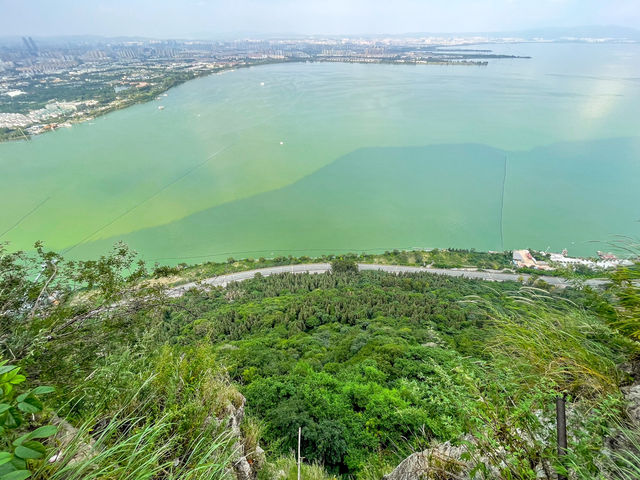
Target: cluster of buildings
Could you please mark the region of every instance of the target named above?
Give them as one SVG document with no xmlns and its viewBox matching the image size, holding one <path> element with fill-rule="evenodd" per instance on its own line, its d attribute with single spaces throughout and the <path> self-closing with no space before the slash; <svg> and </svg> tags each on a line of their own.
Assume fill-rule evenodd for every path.
<svg viewBox="0 0 640 480">
<path fill-rule="evenodd" d="M 136 88 L 170 85 L 193 77 L 240 66 L 274 62 L 313 61 L 375 63 L 451 63 L 484 65 L 491 52 L 487 50 L 454 49 L 480 40 L 472 38 L 400 37 L 378 38 L 326 38 L 310 37 L 298 39 L 250 39 L 231 41 L 123 40 L 88 38 L 36 40 L 30 37 L 0 39 L 0 113 L 0 139 L 19 137 L 70 121 L 79 121 L 122 106 L 136 94 Z M 82 103 L 88 98 L 94 100 L 96 105 Z M 18 130 L 19 136 L 11 133 Z"/>
<path fill-rule="evenodd" d="M 35 124 L 41 124 L 46 123 L 58 118 L 63 117 L 70 116 L 80 108 L 93 104 L 95 102 L 89 101 L 84 102 L 52 102 L 39 109 L 31 111 L 26 114 L 14 113 L 0 113 L 0 128 L 25 128 Z"/>
<path fill-rule="evenodd" d="M 621 266 L 629 266 L 634 263 L 626 259 L 621 259 L 612 253 L 608 253 L 597 251 L 598 259 L 593 259 L 577 257 L 569 257 L 566 249 L 559 253 L 536 252 L 538 259 L 527 249 L 512 251 L 514 265 L 519 268 L 530 268 L 543 271 L 553 270 L 559 267 L 567 267 L 574 268 L 580 266 L 596 270 L 612 269 Z"/>
</svg>

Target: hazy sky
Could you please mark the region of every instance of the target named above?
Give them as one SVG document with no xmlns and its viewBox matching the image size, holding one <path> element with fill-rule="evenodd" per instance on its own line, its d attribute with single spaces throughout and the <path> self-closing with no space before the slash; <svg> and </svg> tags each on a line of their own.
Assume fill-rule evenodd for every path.
<svg viewBox="0 0 640 480">
<path fill-rule="evenodd" d="M 62 35 L 66 34 L 131 35 L 162 37 L 199 37 L 238 33 L 290 33 L 309 34 L 438 32 L 495 31 L 513 30 L 552 26 L 613 25 L 636 27 L 640 25 L 640 0 L 179 0 L 0 0 L 0 35 Z"/>
</svg>

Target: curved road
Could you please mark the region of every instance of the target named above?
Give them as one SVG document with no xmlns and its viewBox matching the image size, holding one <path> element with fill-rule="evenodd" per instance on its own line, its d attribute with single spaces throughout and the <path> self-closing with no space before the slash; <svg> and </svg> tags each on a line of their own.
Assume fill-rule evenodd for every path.
<svg viewBox="0 0 640 480">
<path fill-rule="evenodd" d="M 230 283 L 244 281 L 255 277 L 259 273 L 264 277 L 284 273 L 292 273 L 297 274 L 304 273 L 317 274 L 329 272 L 331 268 L 330 263 L 317 263 L 313 264 L 301 264 L 263 268 L 208 278 L 198 282 L 192 282 L 168 289 L 167 294 L 171 297 L 180 297 L 190 289 L 203 286 L 217 287 L 215 286 L 225 287 Z M 453 269 L 444 269 L 425 267 L 418 267 L 395 265 L 358 264 L 359 270 L 377 270 L 392 273 L 429 273 L 448 276 L 499 282 L 510 281 L 527 281 L 532 277 L 528 274 L 517 274 L 494 271 L 477 271 Z M 551 285 L 563 288 L 574 285 L 575 281 L 559 277 L 545 276 L 537 277 Z M 589 279 L 584 281 L 584 285 L 595 287 L 602 287 L 609 282 L 604 279 Z"/>
</svg>

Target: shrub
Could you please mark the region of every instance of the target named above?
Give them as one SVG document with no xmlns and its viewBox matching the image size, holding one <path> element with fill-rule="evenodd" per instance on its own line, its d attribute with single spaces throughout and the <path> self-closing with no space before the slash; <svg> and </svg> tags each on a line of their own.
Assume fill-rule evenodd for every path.
<svg viewBox="0 0 640 480">
<path fill-rule="evenodd" d="M 14 365 L 7 365 L 4 360 L 0 364 L 0 434 L 2 439 L 0 443 L 2 450 L 0 454 L 0 480 L 22 480 L 31 476 L 28 463 L 45 457 L 46 451 L 45 446 L 38 440 L 50 437 L 57 432 L 57 428 L 53 426 L 42 426 L 29 430 L 29 416 L 40 412 L 44 408 L 38 396 L 55 391 L 52 387 L 40 386 L 16 396 L 16 386 L 22 384 L 27 378 L 19 373 L 20 368 Z"/>
<path fill-rule="evenodd" d="M 331 266 L 332 272 L 337 273 L 358 273 L 358 267 L 355 261 L 351 259 L 346 259 L 342 257 L 336 259 L 331 262 Z"/>
</svg>

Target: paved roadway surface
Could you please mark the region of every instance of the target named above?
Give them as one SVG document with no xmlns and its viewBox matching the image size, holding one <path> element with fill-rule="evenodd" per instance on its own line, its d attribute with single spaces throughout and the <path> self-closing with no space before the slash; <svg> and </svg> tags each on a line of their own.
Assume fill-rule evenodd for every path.
<svg viewBox="0 0 640 480">
<path fill-rule="evenodd" d="M 167 294 L 171 297 L 181 297 L 187 290 L 200 286 L 207 287 L 226 286 L 230 283 L 244 281 L 255 277 L 258 273 L 264 276 L 286 273 L 292 273 L 296 274 L 305 273 L 316 274 L 330 271 L 330 263 L 318 263 L 314 264 L 301 264 L 263 268 L 208 278 L 198 282 L 192 282 L 169 289 Z M 395 265 L 358 264 L 359 270 L 378 270 L 391 273 L 416 273 L 423 272 L 449 276 L 500 282 L 507 281 L 527 281 L 532 275 L 507 273 L 496 271 L 477 271 L 457 269 L 442 269 L 426 267 L 418 267 Z M 573 285 L 575 281 L 559 277 L 545 276 L 539 276 L 539 278 L 551 285 L 563 288 Z M 600 279 L 590 279 L 583 282 L 592 287 L 601 287 L 607 284 L 608 280 Z"/>
</svg>

